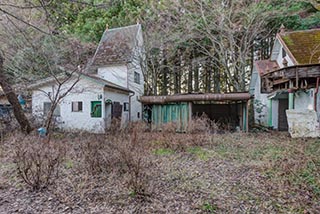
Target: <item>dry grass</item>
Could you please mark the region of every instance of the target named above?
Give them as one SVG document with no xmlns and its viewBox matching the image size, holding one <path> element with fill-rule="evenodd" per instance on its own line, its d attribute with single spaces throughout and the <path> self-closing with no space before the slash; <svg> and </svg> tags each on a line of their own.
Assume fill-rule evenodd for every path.
<svg viewBox="0 0 320 214">
<path fill-rule="evenodd" d="M 238 133 L 216 134 L 208 130 L 205 125 L 188 134 L 175 133 L 173 125 L 169 125 L 161 132 L 148 132 L 143 124 L 133 124 L 121 131 L 114 129 L 105 135 L 55 133 L 51 138 L 53 142 L 62 142 L 66 148 L 66 154 L 63 162 L 59 167 L 60 176 L 56 180 L 55 184 L 49 185 L 46 191 L 39 193 L 30 192 L 16 172 L 16 167 L 12 153 L 18 142 L 13 142 L 17 137 L 17 133 L 7 137 L 4 144 L 0 145 L 0 157 L 2 164 L 0 171 L 0 211 L 13 212 L 21 205 L 23 211 L 29 210 L 34 213 L 185 213 L 320 213 L 320 141 L 316 139 L 291 139 L 284 133 L 264 133 L 248 134 Z M 16 204 L 17 199 L 20 203 Z"/>
</svg>

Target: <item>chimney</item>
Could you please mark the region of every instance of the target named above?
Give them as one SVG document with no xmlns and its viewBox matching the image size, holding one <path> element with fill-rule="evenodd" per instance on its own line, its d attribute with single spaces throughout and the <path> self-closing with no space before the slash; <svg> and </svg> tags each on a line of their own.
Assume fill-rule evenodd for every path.
<svg viewBox="0 0 320 214">
<path fill-rule="evenodd" d="M 286 30 L 285 26 L 282 24 L 279 30 L 281 30 L 279 32 L 280 34 L 284 34 Z"/>
<path fill-rule="evenodd" d="M 287 67 L 288 65 L 288 61 L 285 59 L 287 58 L 283 58 L 282 63 L 284 67 Z"/>
<path fill-rule="evenodd" d="M 140 21 L 138 17 L 136 21 L 137 25 L 141 24 L 140 23 Z"/>
<path fill-rule="evenodd" d="M 109 28 L 109 26 L 107 22 L 106 27 L 106 32 Z"/>
</svg>

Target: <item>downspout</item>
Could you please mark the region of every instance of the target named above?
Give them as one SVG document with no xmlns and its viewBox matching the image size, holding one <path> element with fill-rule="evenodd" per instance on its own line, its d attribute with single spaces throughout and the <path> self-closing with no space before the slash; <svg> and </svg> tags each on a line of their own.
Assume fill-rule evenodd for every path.
<svg viewBox="0 0 320 214">
<path fill-rule="evenodd" d="M 317 97 L 319 90 L 319 85 L 320 77 L 317 77 L 316 88 L 316 90 L 314 96 L 314 110 L 317 112 L 318 111 L 317 106 Z"/>
<path fill-rule="evenodd" d="M 129 121 L 131 121 L 131 97 L 135 95 L 135 92 L 129 92 L 129 94 L 132 93 L 134 94 L 130 95 L 129 96 Z"/>
</svg>

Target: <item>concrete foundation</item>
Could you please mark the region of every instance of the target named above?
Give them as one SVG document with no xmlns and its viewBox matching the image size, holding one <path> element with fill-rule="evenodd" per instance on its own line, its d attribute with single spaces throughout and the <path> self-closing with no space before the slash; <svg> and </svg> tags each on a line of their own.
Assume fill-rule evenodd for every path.
<svg viewBox="0 0 320 214">
<path fill-rule="evenodd" d="M 317 138 L 315 137 L 320 137 L 320 127 L 317 114 L 316 111 L 312 110 L 286 110 L 287 117 L 289 129 L 289 132 L 292 138 L 308 137 Z"/>
</svg>

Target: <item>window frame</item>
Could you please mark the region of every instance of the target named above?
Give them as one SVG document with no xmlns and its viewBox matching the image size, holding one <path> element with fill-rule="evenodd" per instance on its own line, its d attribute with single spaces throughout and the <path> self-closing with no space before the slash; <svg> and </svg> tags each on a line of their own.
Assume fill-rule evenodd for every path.
<svg viewBox="0 0 320 214">
<path fill-rule="evenodd" d="M 52 104 L 52 102 L 43 102 L 43 113 L 44 115 L 48 115 L 49 112 Z M 60 105 L 58 103 L 55 109 L 54 108 L 53 116 L 56 117 L 61 117 Z M 45 105 L 48 104 L 48 106 L 49 106 L 47 110 L 46 111 Z"/>
<path fill-rule="evenodd" d="M 72 101 L 71 104 L 71 112 L 83 112 L 83 102 L 81 101 Z M 79 110 L 74 109 L 74 104 L 77 104 L 77 109 Z"/>
<path fill-rule="evenodd" d="M 285 58 L 287 55 L 287 53 L 283 47 L 282 48 L 282 58 Z"/>
<path fill-rule="evenodd" d="M 134 72 L 134 81 L 136 84 L 140 84 L 141 81 L 139 80 L 141 80 L 140 75 L 140 73 L 135 71 Z"/>
<path fill-rule="evenodd" d="M 123 105 L 123 110 L 124 112 L 128 112 L 129 110 L 129 103 L 128 102 L 124 102 Z"/>
</svg>

